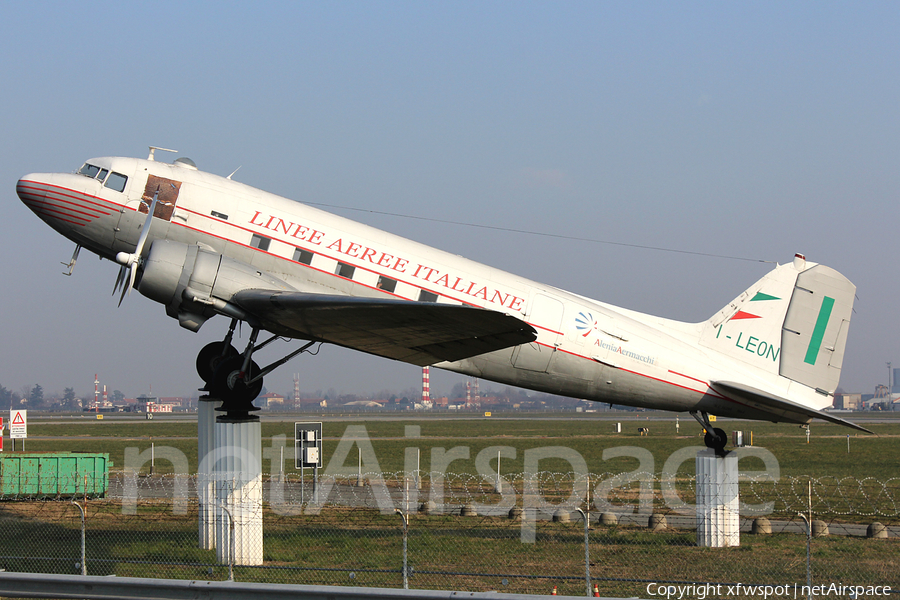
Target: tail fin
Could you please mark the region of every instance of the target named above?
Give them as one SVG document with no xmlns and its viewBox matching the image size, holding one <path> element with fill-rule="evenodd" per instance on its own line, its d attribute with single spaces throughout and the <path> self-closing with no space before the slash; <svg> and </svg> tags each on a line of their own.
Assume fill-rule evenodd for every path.
<svg viewBox="0 0 900 600">
<path fill-rule="evenodd" d="M 831 394 L 838 384 L 855 292 L 855 286 L 841 274 L 826 266 L 806 262 L 799 254 L 792 263 L 778 266 L 730 303 L 707 322 L 700 343 L 725 355 L 767 372 L 785 377 L 815 389 Z"/>
</svg>

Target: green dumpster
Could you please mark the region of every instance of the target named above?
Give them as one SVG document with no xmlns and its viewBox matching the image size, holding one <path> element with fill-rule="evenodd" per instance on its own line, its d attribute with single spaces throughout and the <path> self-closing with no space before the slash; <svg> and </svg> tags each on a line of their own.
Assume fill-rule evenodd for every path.
<svg viewBox="0 0 900 600">
<path fill-rule="evenodd" d="M 0 499 L 12 499 L 85 496 L 94 498 L 105 497 L 108 491 L 110 462 L 108 453 L 50 452 L 44 453 L 8 453 L 0 454 Z"/>
</svg>

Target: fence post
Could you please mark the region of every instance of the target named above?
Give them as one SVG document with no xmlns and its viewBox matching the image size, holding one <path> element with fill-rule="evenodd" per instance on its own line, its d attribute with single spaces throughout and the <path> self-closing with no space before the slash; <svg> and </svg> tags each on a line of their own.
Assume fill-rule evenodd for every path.
<svg viewBox="0 0 900 600">
<path fill-rule="evenodd" d="M 499 448 L 497 454 L 498 459 L 497 464 L 497 474 L 495 486 L 495 493 L 502 494 L 501 466 L 501 451 Z"/>
<path fill-rule="evenodd" d="M 797 514 L 803 519 L 806 526 L 807 534 L 806 570 L 807 572 L 807 599 L 811 600 L 811 566 L 810 562 L 811 548 L 811 521 L 801 512 Z"/>
<path fill-rule="evenodd" d="M 79 508 L 81 519 L 81 576 L 87 576 L 86 563 L 86 545 L 85 522 L 85 512 L 81 505 L 79 505 L 74 499 L 70 502 Z"/>
<path fill-rule="evenodd" d="M 395 509 L 395 513 L 402 517 L 402 539 L 403 543 L 402 548 L 402 560 L 403 562 L 402 569 L 403 589 L 409 589 L 408 584 L 408 515 L 399 509 Z M 404 495 L 404 505 L 406 501 L 406 487 L 408 484 L 408 478 L 405 478 Z"/>
<path fill-rule="evenodd" d="M 585 559 L 585 574 L 586 594 L 587 598 L 592 596 L 590 570 L 589 545 L 589 508 L 587 513 L 580 508 L 574 509 L 580 514 L 584 522 L 584 537 Z"/>
<path fill-rule="evenodd" d="M 225 503 L 218 503 L 218 506 L 228 515 L 229 521 L 229 538 L 230 542 L 229 547 L 229 574 L 228 581 L 234 581 L 234 574 L 233 570 L 236 551 L 235 550 L 235 526 L 234 519 L 229 509 L 225 505 Z"/>
</svg>

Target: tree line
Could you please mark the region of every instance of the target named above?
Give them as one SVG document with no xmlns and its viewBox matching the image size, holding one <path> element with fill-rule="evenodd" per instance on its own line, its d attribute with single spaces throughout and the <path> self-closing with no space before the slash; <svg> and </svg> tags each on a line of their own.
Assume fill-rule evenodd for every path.
<svg viewBox="0 0 900 600">
<path fill-rule="evenodd" d="M 24 386 L 18 393 L 0 384 L 0 410 L 14 409 L 74 411 L 79 411 L 93 400 L 88 398 L 81 399 L 77 396 L 73 387 L 66 387 L 61 395 L 57 393 L 48 395 L 44 391 L 43 387 L 38 384 Z M 110 401 L 119 398 L 124 398 L 124 394 L 118 390 L 114 390 L 110 396 Z"/>
</svg>

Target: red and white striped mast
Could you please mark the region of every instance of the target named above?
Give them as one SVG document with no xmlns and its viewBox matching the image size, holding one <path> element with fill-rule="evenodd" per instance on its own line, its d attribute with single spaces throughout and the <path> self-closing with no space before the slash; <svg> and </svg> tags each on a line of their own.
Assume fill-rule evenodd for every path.
<svg viewBox="0 0 900 600">
<path fill-rule="evenodd" d="M 424 405 L 430 402 L 430 366 L 424 366 L 422 372 L 422 404 Z"/>
</svg>

